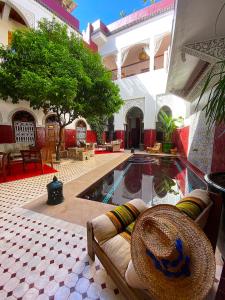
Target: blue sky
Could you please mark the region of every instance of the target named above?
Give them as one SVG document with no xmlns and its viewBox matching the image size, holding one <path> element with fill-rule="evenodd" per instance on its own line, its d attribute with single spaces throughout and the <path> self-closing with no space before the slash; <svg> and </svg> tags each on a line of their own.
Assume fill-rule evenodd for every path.
<svg viewBox="0 0 225 300">
<path fill-rule="evenodd" d="M 143 4 L 143 0 L 113 0 L 109 1 L 105 0 L 106 1 L 100 0 L 74 0 L 79 6 L 74 10 L 73 14 L 80 22 L 80 31 L 86 28 L 87 23 L 90 22 L 90 23 L 100 18 L 105 24 L 109 24 L 116 20 L 120 18 L 120 13 L 123 9 L 127 14 L 131 13 L 135 10 L 140 9 L 150 4 L 150 1 L 148 0 L 147 4 Z"/>
</svg>

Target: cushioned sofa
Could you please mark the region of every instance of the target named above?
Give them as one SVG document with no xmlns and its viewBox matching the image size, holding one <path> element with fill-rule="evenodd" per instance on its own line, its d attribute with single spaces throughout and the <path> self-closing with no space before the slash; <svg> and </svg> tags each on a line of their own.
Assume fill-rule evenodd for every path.
<svg viewBox="0 0 225 300">
<path fill-rule="evenodd" d="M 97 256 L 108 273 L 121 291 L 129 300 L 135 299 L 150 299 L 150 295 L 136 273 L 131 258 L 130 243 L 131 235 L 135 221 L 141 213 L 148 208 L 144 202 L 140 199 L 135 199 L 119 207 L 112 211 L 98 217 L 87 223 L 87 231 L 88 253 L 92 260 Z M 212 244 L 214 251 L 215 251 L 218 234 L 221 210 L 222 208 L 222 201 L 219 195 L 201 190 L 195 190 L 177 203 L 177 208 L 181 210 L 184 214 L 193 219 L 205 232 Z"/>
</svg>

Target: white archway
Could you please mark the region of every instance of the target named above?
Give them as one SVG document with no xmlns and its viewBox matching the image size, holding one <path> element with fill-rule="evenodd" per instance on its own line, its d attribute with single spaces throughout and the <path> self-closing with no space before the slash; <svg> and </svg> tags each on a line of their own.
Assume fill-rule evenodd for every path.
<svg viewBox="0 0 225 300">
<path fill-rule="evenodd" d="M 19 14 L 24 21 L 27 27 L 33 28 L 34 26 L 34 15 L 30 12 L 29 12 L 23 7 L 15 1 L 13 0 L 2 0 L 5 4 L 10 6 L 12 8 Z"/>
<path fill-rule="evenodd" d="M 32 110 L 28 109 L 29 108 L 20 107 L 18 108 L 17 108 L 11 111 L 8 116 L 8 123 L 11 124 L 12 124 L 12 119 L 15 114 L 16 113 L 20 111 L 24 111 L 32 115 L 35 121 L 36 126 L 38 125 L 38 121 L 37 117 Z"/>
</svg>

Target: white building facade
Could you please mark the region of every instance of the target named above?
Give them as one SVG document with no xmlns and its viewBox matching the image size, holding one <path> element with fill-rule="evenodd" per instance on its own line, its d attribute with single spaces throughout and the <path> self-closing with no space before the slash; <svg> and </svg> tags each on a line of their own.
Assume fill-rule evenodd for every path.
<svg viewBox="0 0 225 300">
<path fill-rule="evenodd" d="M 84 35 L 84 39 L 88 42 L 92 41 L 97 44 L 99 52 L 102 56 L 103 62 L 108 69 L 112 71 L 113 79 L 120 89 L 120 95 L 124 101 L 124 105 L 118 113 L 114 115 L 114 138 L 123 139 L 125 148 L 138 147 L 143 143 L 145 147 L 153 144 L 156 139 L 157 130 L 158 114 L 161 109 L 169 110 L 173 117 L 187 117 L 189 106 L 185 101 L 181 101 L 179 105 L 176 104 L 176 97 L 171 95 L 165 95 L 167 81 L 169 53 L 174 12 L 174 0 L 165 0 L 145 8 L 107 26 L 99 20 L 89 25 Z M 161 138 L 159 134 L 157 138 Z"/>
</svg>

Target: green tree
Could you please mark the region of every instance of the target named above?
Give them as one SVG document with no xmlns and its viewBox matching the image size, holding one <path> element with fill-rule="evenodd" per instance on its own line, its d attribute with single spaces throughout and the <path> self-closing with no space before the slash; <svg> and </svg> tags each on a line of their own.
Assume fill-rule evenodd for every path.
<svg viewBox="0 0 225 300">
<path fill-rule="evenodd" d="M 103 134 L 105 130 L 107 123 L 107 117 L 105 116 L 98 116 L 90 118 L 89 119 L 89 123 L 92 129 L 96 132 L 97 136 L 97 143 L 99 144 L 103 144 Z"/>
<path fill-rule="evenodd" d="M 85 45 L 83 41 L 74 34 L 68 34 L 68 28 L 64 25 L 59 24 L 54 19 L 50 21 L 45 20 L 39 24 L 39 29 L 18 30 L 14 32 L 12 40 L 11 47 L 7 47 L 0 46 L 0 97 L 7 101 L 10 97 L 13 103 L 17 103 L 21 99 L 29 101 L 31 107 L 35 109 L 43 109 L 55 113 L 59 127 L 59 141 L 56 148 L 57 159 L 59 159 L 59 153 L 62 141 L 62 132 L 64 127 L 71 123 L 77 118 L 81 116 L 87 119 L 95 117 L 108 116 L 119 110 L 123 102 L 119 95 L 119 88 L 111 81 L 111 73 L 105 69 L 101 61 L 100 55 L 92 51 Z"/>
</svg>

